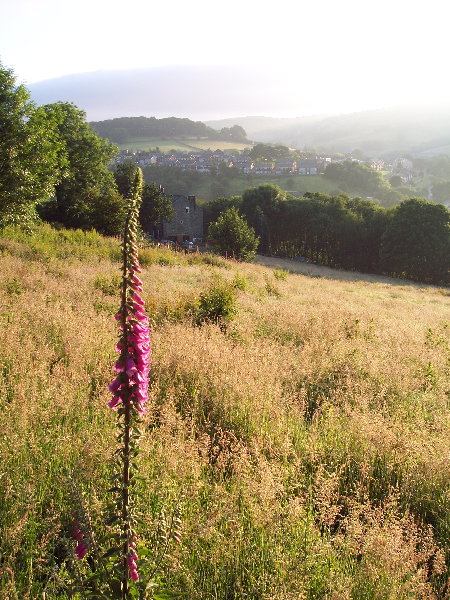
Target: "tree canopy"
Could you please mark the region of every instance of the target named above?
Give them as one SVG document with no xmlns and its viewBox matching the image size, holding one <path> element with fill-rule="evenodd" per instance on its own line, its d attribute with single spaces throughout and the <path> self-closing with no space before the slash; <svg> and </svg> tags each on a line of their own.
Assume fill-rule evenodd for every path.
<svg viewBox="0 0 450 600">
<path fill-rule="evenodd" d="M 275 160 L 281 158 L 286 158 L 293 155 L 292 151 L 286 146 L 280 144 L 276 144 L 256 143 L 252 148 L 249 153 L 250 158 L 254 160 L 262 159 L 263 160 Z"/>
<path fill-rule="evenodd" d="M 217 220 L 221 213 L 222 213 L 228 209 L 234 207 L 238 209 L 241 205 L 242 200 L 240 196 L 235 196 L 228 198 L 220 197 L 207 203 L 203 205 L 203 210 L 205 231 L 206 231 L 211 223 Z"/>
<path fill-rule="evenodd" d="M 171 198 L 165 195 L 161 186 L 151 183 L 144 182 L 142 193 L 142 201 L 140 207 L 139 218 L 143 231 L 147 233 L 153 234 L 155 229 L 161 221 L 169 221 L 172 219 L 174 212 Z M 132 161 L 126 161 L 116 166 L 114 172 L 114 176 L 119 193 L 126 199 L 129 197 L 133 186 L 133 182 L 138 168 Z"/>
<path fill-rule="evenodd" d="M 386 209 L 367 199 L 351 198 L 344 194 L 334 196 L 318 193 L 307 193 L 301 198 L 293 198 L 275 186 L 260 186 L 246 191 L 241 198 L 220 199 L 205 206 L 205 215 L 216 215 L 221 209 L 224 216 L 231 205 L 235 211 L 240 211 L 260 239 L 260 251 L 275 255 L 309 261 L 337 268 L 390 275 L 437 284 L 448 284 L 450 263 L 450 212 L 442 205 L 438 205 L 422 199 L 409 199 L 393 209 Z"/>
<path fill-rule="evenodd" d="M 353 189 L 359 192 L 373 196 L 379 195 L 381 189 L 387 187 L 385 182 L 381 173 L 371 168 L 367 165 L 359 163 L 355 161 L 345 161 L 341 163 L 332 163 L 328 165 L 325 171 L 325 177 L 335 182 L 341 186 L 348 186 L 349 189 Z"/>
<path fill-rule="evenodd" d="M 442 205 L 432 203 L 422 199 L 411 198 L 392 210 L 388 224 L 382 238 L 381 258 L 385 271 L 392 274 L 414 280 L 433 283 L 450 283 L 450 212 Z"/>
<path fill-rule="evenodd" d="M 36 204 L 52 195 L 56 184 L 61 178 L 66 162 L 63 152 L 63 144 L 55 128 L 55 118 L 42 108 L 38 108 L 30 99 L 30 95 L 23 85 L 17 85 L 13 72 L 0 64 L 0 195 L 1 199 L 0 212 L 0 225 L 19 223 L 23 225 L 34 220 Z"/>
<path fill-rule="evenodd" d="M 151 184 L 145 183 L 143 188 L 142 199 L 139 216 L 141 225 L 144 231 L 152 234 L 161 221 L 170 221 L 174 214 L 173 204 L 171 198 L 165 195 L 161 187 L 155 184 Z"/>
<path fill-rule="evenodd" d="M 212 242 L 214 248 L 217 252 L 231 256 L 241 261 L 250 261 L 254 258 L 258 244 L 258 240 L 253 229 L 247 223 L 244 218 L 240 216 L 236 208 L 232 207 L 223 212 L 216 221 L 209 226 L 208 235 Z"/>
<path fill-rule="evenodd" d="M 444 181 L 440 180 L 433 184 L 432 189 L 432 195 L 433 201 L 438 202 L 445 203 L 450 205 L 450 180 L 446 180 Z"/>
<path fill-rule="evenodd" d="M 241 126 L 237 125 L 233 125 L 233 126 L 229 128 L 224 126 L 220 131 L 220 137 L 223 139 L 233 141 L 240 143 L 244 143 L 248 141 L 247 139 L 247 135 L 245 131 Z"/>
<path fill-rule="evenodd" d="M 124 206 L 123 198 L 118 194 L 114 178 L 108 166 L 117 149 L 114 145 L 96 135 L 87 122 L 85 113 L 74 105 L 65 101 L 43 106 L 44 113 L 53 119 L 59 139 L 63 145 L 62 150 L 65 166 L 52 199 L 40 207 L 40 213 L 44 219 L 61 223 L 69 227 L 78 227 L 84 229 L 94 228 L 103 233 L 113 235 L 121 230 Z M 116 219 L 106 218 L 106 206 Z"/>
<path fill-rule="evenodd" d="M 287 194 L 280 188 L 272 184 L 264 184 L 254 188 L 250 188 L 245 191 L 242 196 L 241 210 L 247 221 L 254 229 L 260 240 L 260 252 L 267 253 L 273 244 L 273 236 L 274 228 L 279 220 L 281 205 L 287 198 Z"/>
<path fill-rule="evenodd" d="M 11 224 L 27 225 L 37 218 L 37 214 L 46 220 L 59 222 L 69 227 L 94 228 L 104 234 L 115 234 L 120 230 L 124 207 L 123 198 L 118 194 L 114 179 L 108 167 L 117 147 L 106 140 L 99 138 L 86 122 L 86 115 L 73 104 L 60 102 L 38 107 L 30 100 L 30 95 L 23 85 L 17 85 L 13 71 L 0 65 L 0 226 Z"/>
</svg>

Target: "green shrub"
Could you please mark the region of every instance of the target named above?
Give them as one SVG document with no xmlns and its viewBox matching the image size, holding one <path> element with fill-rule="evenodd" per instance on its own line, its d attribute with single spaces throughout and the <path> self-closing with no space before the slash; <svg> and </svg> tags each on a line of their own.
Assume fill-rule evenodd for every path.
<svg viewBox="0 0 450 600">
<path fill-rule="evenodd" d="M 216 282 L 207 290 L 200 295 L 196 317 L 196 324 L 200 325 L 205 322 L 211 322 L 219 325 L 222 329 L 226 329 L 227 323 L 234 319 L 237 313 L 236 300 L 236 293 L 233 286 L 224 282 Z"/>
<path fill-rule="evenodd" d="M 242 291 L 244 291 L 249 288 L 248 287 L 248 282 L 246 276 L 241 273 L 237 272 L 234 277 L 232 283 L 233 287 Z"/>
<path fill-rule="evenodd" d="M 208 253 L 195 253 L 189 255 L 187 260 L 189 264 L 203 264 L 230 269 L 230 265 L 227 260 L 218 256 Z"/>
<path fill-rule="evenodd" d="M 11 296 L 15 295 L 19 295 L 23 293 L 24 291 L 22 284 L 18 279 L 14 277 L 15 278 L 10 278 L 6 280 L 4 284 L 4 288 L 7 294 Z"/>
<path fill-rule="evenodd" d="M 253 261 L 259 242 L 259 238 L 255 236 L 255 232 L 253 228 L 249 226 L 245 219 L 241 217 L 235 208 L 231 208 L 220 215 L 216 222 L 210 224 L 208 234 L 213 242 L 215 251 L 221 254 L 227 255 L 239 261 Z"/>
<path fill-rule="evenodd" d="M 273 272 L 274 277 L 278 280 L 286 280 L 290 272 L 284 269 L 275 269 Z"/>
<path fill-rule="evenodd" d="M 110 296 L 118 295 L 122 279 L 119 274 L 113 274 L 112 276 L 104 275 L 100 275 L 96 276 L 93 283 L 94 289 L 100 290 L 106 295 L 112 295 Z"/>
<path fill-rule="evenodd" d="M 169 249 L 161 248 L 141 248 L 139 252 L 140 263 L 142 267 L 147 267 L 153 264 L 159 264 L 165 266 L 169 266 L 180 263 L 180 256 L 176 253 Z"/>
<path fill-rule="evenodd" d="M 276 285 L 267 279 L 266 280 L 265 285 L 265 289 L 267 293 L 267 294 L 276 297 L 281 297 L 281 293 L 280 292 Z"/>
</svg>

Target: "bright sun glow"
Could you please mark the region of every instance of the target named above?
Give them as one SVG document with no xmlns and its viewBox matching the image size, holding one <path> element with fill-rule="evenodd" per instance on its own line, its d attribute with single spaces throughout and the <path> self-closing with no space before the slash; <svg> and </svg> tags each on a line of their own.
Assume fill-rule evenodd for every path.
<svg viewBox="0 0 450 600">
<path fill-rule="evenodd" d="M 273 111 L 273 116 L 298 116 L 302 114 L 346 112 L 403 104 L 433 103 L 450 99 L 450 86 L 447 74 L 447 10 L 442 0 L 429 0 L 425 6 L 401 0 L 380 0 L 376 3 L 353 0 L 324 0 L 319 3 L 285 0 L 267 4 L 254 1 L 229 0 L 225 3 L 212 5 L 209 0 L 160 2 L 137 1 L 128 4 L 114 0 L 79 0 L 76 4 L 54 0 L 17 0 L 13 3 L 2 0 L 2 18 L 0 22 L 0 61 L 13 69 L 19 80 L 28 83 L 69 74 L 89 71 L 139 68 L 166 65 L 239 65 L 266 73 L 268 77 L 282 74 L 286 83 L 280 94 L 290 94 L 296 109 L 285 103 Z"/>
</svg>

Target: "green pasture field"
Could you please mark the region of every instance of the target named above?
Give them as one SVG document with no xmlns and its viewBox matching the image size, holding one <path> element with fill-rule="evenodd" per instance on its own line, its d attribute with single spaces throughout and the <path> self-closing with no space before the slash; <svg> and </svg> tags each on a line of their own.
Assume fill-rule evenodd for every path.
<svg viewBox="0 0 450 600">
<path fill-rule="evenodd" d="M 217 140 L 213 140 L 206 138 L 194 138 L 165 139 L 155 138 L 138 138 L 130 140 L 123 144 L 118 145 L 121 150 L 129 150 L 133 151 L 154 149 L 158 147 L 160 151 L 165 153 L 172 150 L 189 152 L 187 151 L 205 150 L 209 149 L 214 150 L 242 150 L 249 147 L 249 144 L 241 144 L 234 142 L 230 142 Z"/>
</svg>

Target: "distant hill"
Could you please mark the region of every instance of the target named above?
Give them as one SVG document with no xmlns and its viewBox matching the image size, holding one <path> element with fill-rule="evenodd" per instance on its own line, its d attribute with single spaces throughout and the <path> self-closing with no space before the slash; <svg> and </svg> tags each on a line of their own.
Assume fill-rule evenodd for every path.
<svg viewBox="0 0 450 600">
<path fill-rule="evenodd" d="M 235 116 L 249 115 L 305 114 L 307 94 L 300 98 L 294 91 L 293 80 L 280 72 L 265 72 L 260 68 L 213 66 L 168 66 L 144 69 L 108 71 L 74 74 L 28 85 L 34 100 L 39 104 L 70 100 L 85 111 L 90 122 L 125 117 L 188 118 L 218 130 L 237 124 L 244 128 L 249 138 L 257 141 L 281 143 L 302 149 L 307 146 L 334 152 L 349 152 L 357 148 L 372 156 L 405 153 L 427 156 L 450 152 L 450 106 L 421 108 L 389 108 L 337 115 L 323 115 L 293 118 L 279 118 L 260 116 Z M 218 120 L 225 115 L 230 118 Z"/>
<path fill-rule="evenodd" d="M 357 148 L 372 156 L 405 153 L 426 156 L 431 156 L 443 153 L 450 154 L 450 107 L 411 108 L 397 107 L 398 108 L 381 109 L 342 115 L 293 118 L 247 117 L 231 119 L 233 123 L 243 127 L 247 133 L 248 137 L 256 141 L 280 143 L 301 149 L 308 146 L 335 152 L 350 152 Z M 206 122 L 207 125 L 216 128 L 227 126 L 231 121 L 227 119 Z"/>
</svg>

